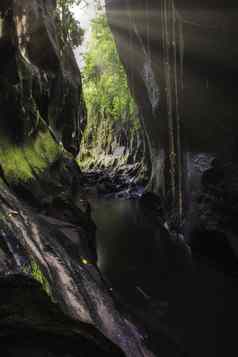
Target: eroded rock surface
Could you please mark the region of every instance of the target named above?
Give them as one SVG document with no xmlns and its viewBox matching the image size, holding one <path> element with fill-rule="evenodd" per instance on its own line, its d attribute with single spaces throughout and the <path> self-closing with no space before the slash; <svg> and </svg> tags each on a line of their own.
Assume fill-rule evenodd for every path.
<svg viewBox="0 0 238 357">
<path fill-rule="evenodd" d="M 191 274 L 184 284 L 174 282 L 175 292 L 171 294 L 170 307 L 172 326 L 177 326 L 186 350 L 190 356 L 223 356 L 227 354 L 227 350 L 236 344 L 232 327 L 230 323 L 237 310 L 234 298 L 237 294 L 238 245 L 237 224 L 237 184 L 238 180 L 237 159 L 237 95 L 238 51 L 235 45 L 238 32 L 237 20 L 238 8 L 235 0 L 228 3 L 222 1 L 148 0 L 106 0 L 108 19 L 115 38 L 121 59 L 127 72 L 129 83 L 140 110 L 148 141 L 151 164 L 151 179 L 149 188 L 161 197 L 166 219 L 169 229 L 183 234 L 192 250 L 192 265 Z"/>
<path fill-rule="evenodd" d="M 52 129 L 57 139 L 62 142 L 65 147 L 74 154 L 78 152 L 82 130 L 85 125 L 84 105 L 82 99 L 81 78 L 70 47 L 61 45 L 59 39 L 56 20 L 55 1 L 31 1 L 27 0 L 21 1 L 9 1 L 1 2 L 0 8 L 1 24 L 0 38 L 1 60 L 0 66 L 1 78 L 1 135 L 5 135 L 15 143 L 25 143 L 26 139 L 37 133 L 42 126 L 41 119 Z"/>
<path fill-rule="evenodd" d="M 109 290 L 89 254 L 90 250 L 85 247 L 86 241 L 85 232 L 78 226 L 71 224 L 67 221 L 58 220 L 54 218 L 33 212 L 19 202 L 3 185 L 1 191 L 1 206 L 2 210 L 1 221 L 1 255 L 5 258 L 1 260 L 1 270 L 5 271 L 7 266 L 9 273 L 22 272 L 29 263 L 29 259 L 33 259 L 39 265 L 39 270 L 45 277 L 48 282 L 50 294 L 59 305 L 66 315 L 73 319 L 95 326 L 108 338 L 121 348 L 127 356 L 153 356 L 154 354 L 147 349 L 144 333 L 129 317 L 118 310 Z"/>
<path fill-rule="evenodd" d="M 0 4 L 0 152 L 0 270 L 3 275 L 0 279 L 1 296 L 0 307 L 1 341 L 6 355 L 65 356 L 154 356 L 147 347 L 144 334 L 128 316 L 118 309 L 105 282 L 96 267 L 95 234 L 95 227 L 88 212 L 82 210 L 74 204 L 73 199 L 80 185 L 81 173 L 74 159 L 78 152 L 82 133 L 86 122 L 80 75 L 71 48 L 60 40 L 54 0 L 28 0 L 20 1 L 6 0 Z M 25 275 L 30 275 L 41 283 L 50 296 L 47 298 L 45 293 Z M 13 336 L 16 343 L 12 345 Z"/>
<path fill-rule="evenodd" d="M 51 299 L 42 288 L 40 284 L 25 274 L 17 274 L 1 275 L 0 280 L 1 297 L 0 302 L 0 321 L 1 331 L 0 336 L 2 353 L 6 356 L 59 356 L 88 356 L 92 355 L 99 356 L 123 356 L 123 353 L 112 344 L 93 327 L 67 317 L 57 305 L 51 301 Z"/>
<path fill-rule="evenodd" d="M 235 218 L 237 214 L 237 122 L 236 118 L 238 109 L 236 85 L 238 69 L 237 64 L 238 51 L 235 45 L 238 29 L 236 18 L 238 10 L 235 0 L 228 3 L 209 1 L 203 3 L 195 0 L 188 2 L 181 0 L 166 1 L 149 0 L 128 1 L 124 0 L 111 1 L 107 0 L 108 19 L 116 40 L 119 52 L 127 72 L 130 86 L 140 109 L 148 140 L 152 166 L 150 187 L 153 191 L 162 196 L 172 221 L 176 222 L 178 228 L 182 226 L 184 233 L 189 238 L 195 230 L 223 232 L 237 254 L 237 238 L 237 226 Z"/>
</svg>

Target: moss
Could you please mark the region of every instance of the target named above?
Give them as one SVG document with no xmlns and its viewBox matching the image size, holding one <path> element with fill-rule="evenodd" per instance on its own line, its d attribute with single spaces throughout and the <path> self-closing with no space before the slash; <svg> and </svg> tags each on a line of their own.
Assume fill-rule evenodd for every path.
<svg viewBox="0 0 238 357">
<path fill-rule="evenodd" d="M 59 146 L 54 140 L 48 130 L 44 132 L 39 132 L 36 138 L 29 138 L 24 145 L 18 145 L 10 143 L 6 138 L 1 138 L 0 149 L 0 164 L 3 170 L 5 176 L 9 183 L 15 183 L 19 181 L 26 182 L 34 179 L 35 176 L 41 174 L 49 165 L 49 164 L 57 159 L 61 153 Z"/>
<path fill-rule="evenodd" d="M 51 293 L 49 283 L 47 279 L 41 270 L 39 266 L 35 260 L 33 259 L 31 259 L 30 264 L 22 269 L 24 273 L 31 275 L 34 279 L 40 283 L 45 292 L 49 295 L 51 295 Z"/>
</svg>

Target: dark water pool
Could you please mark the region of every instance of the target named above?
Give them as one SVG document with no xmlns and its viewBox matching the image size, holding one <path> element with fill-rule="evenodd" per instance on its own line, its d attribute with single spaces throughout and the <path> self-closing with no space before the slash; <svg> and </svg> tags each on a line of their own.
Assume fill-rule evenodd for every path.
<svg viewBox="0 0 238 357">
<path fill-rule="evenodd" d="M 199 357 L 204 356 L 229 356 L 232 349 L 237 349 L 236 342 L 236 333 L 232 326 L 238 319 L 237 301 L 238 297 L 238 287 L 237 280 L 229 277 L 210 266 L 203 263 L 192 262 L 188 256 L 188 251 L 182 242 L 170 237 L 165 229 L 159 226 L 153 213 L 144 208 L 139 200 L 121 200 L 91 199 L 92 213 L 97 226 L 98 265 L 114 290 L 120 294 L 132 307 L 137 309 L 147 325 L 152 327 L 153 331 L 159 331 L 163 325 L 170 335 L 182 346 L 189 356 Z"/>
<path fill-rule="evenodd" d="M 135 303 L 141 299 L 148 300 L 155 297 L 165 298 L 165 293 L 164 284 L 168 285 L 168 281 L 172 281 L 184 264 L 186 259 L 186 255 L 183 247 L 179 244 L 170 239 L 166 229 L 159 226 L 153 213 L 143 206 L 139 200 L 111 199 L 101 199 L 99 200 L 91 200 L 92 210 L 92 214 L 97 226 L 98 264 L 101 270 L 109 280 L 114 288 L 118 289 L 118 291 Z"/>
</svg>

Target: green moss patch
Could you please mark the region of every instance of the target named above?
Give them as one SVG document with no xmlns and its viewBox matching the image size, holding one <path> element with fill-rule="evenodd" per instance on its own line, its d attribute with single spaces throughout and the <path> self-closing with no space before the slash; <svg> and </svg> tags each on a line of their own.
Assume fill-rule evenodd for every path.
<svg viewBox="0 0 238 357">
<path fill-rule="evenodd" d="M 30 275 L 37 281 L 42 285 L 42 287 L 48 295 L 51 295 L 49 283 L 47 279 L 41 270 L 39 266 L 35 260 L 33 259 L 31 259 L 30 263 L 27 267 L 23 268 L 23 272 Z"/>
<path fill-rule="evenodd" d="M 23 145 L 18 146 L 9 142 L 6 138 L 1 138 L 0 147 L 0 164 L 4 173 L 4 175 L 8 182 L 12 183 L 23 182 L 27 182 L 34 179 L 38 175 L 44 172 L 46 168 L 60 156 L 61 150 L 59 146 L 48 131 L 43 132 L 39 132 L 36 138 L 31 138 Z"/>
</svg>

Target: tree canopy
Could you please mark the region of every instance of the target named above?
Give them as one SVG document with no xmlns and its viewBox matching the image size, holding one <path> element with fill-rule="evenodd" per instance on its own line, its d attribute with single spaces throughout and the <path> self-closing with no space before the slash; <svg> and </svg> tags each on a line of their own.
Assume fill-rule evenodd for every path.
<svg viewBox="0 0 238 357">
<path fill-rule="evenodd" d="M 83 151 L 90 150 L 90 146 L 99 145 L 104 149 L 108 145 L 110 140 L 114 141 L 113 135 L 119 135 L 123 131 L 127 132 L 129 137 L 132 130 L 136 131 L 139 127 L 138 113 L 137 108 L 128 88 L 127 79 L 124 69 L 121 63 L 113 37 L 108 25 L 107 20 L 105 15 L 99 15 L 92 21 L 91 34 L 87 52 L 84 57 L 83 80 L 83 89 L 88 112 L 88 125 L 84 136 Z"/>
<path fill-rule="evenodd" d="M 112 35 L 108 26 L 106 16 L 104 15 L 99 15 L 92 23 L 92 35 L 88 50 L 85 56 L 85 65 L 83 71 L 83 75 L 84 91 L 89 113 L 89 118 L 100 115 L 114 121 L 127 121 L 133 118 L 137 117 L 137 110 L 133 99 L 130 94 L 128 87 L 126 74 L 119 58 L 116 46 Z"/>
<path fill-rule="evenodd" d="M 85 0 L 57 0 L 57 11 L 59 22 L 60 37 L 62 44 L 70 43 L 70 45 L 74 48 L 78 47 L 82 42 L 84 34 L 84 30 L 81 28 L 80 23 L 75 17 L 72 10 L 73 6 L 81 5 L 83 3 L 86 7 L 87 3 Z"/>
</svg>

